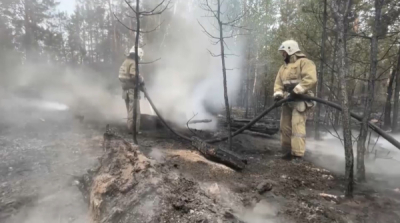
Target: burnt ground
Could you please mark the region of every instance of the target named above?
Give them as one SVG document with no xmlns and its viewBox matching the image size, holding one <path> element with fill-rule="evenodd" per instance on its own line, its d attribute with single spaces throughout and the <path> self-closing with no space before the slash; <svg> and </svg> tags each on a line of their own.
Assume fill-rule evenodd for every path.
<svg viewBox="0 0 400 223">
<path fill-rule="evenodd" d="M 145 130 L 139 137 L 140 147 L 131 146 L 131 136 L 125 133 L 125 126 L 120 123 L 111 123 L 113 131 L 122 138 L 105 151 L 103 147 L 103 135 L 106 123 L 96 124 L 89 122 L 80 123 L 69 114 L 63 113 L 45 114 L 41 113 L 17 122 L 3 121 L 0 136 L 0 222 L 12 223 L 37 222 L 90 222 L 90 218 L 96 222 L 247 222 L 251 223 L 266 222 L 400 222 L 400 192 L 392 190 L 378 190 L 368 185 L 357 185 L 354 199 L 349 200 L 342 198 L 344 189 L 342 177 L 306 161 L 298 163 L 280 160 L 279 142 L 277 138 L 267 139 L 241 135 L 234 139 L 234 151 L 249 161 L 246 169 L 241 172 L 236 172 L 224 166 L 206 160 L 189 143 L 178 139 L 170 133 L 162 129 Z M 330 159 L 330 157 L 318 157 L 314 154 L 308 154 L 308 159 Z M 210 133 L 196 132 L 203 137 L 211 137 Z M 86 178 L 80 178 L 84 173 Z"/>
<path fill-rule="evenodd" d="M 103 154 L 98 148 L 101 144 L 102 129 L 90 124 L 82 124 L 67 112 L 49 112 L 30 109 L 29 110 L 9 111 L 2 110 L 2 117 L 0 121 L 0 222 L 13 223 L 72 222 L 77 223 L 88 222 L 87 214 L 88 210 L 76 185 L 76 179 L 83 174 L 90 168 L 98 163 L 97 158 Z"/>
</svg>

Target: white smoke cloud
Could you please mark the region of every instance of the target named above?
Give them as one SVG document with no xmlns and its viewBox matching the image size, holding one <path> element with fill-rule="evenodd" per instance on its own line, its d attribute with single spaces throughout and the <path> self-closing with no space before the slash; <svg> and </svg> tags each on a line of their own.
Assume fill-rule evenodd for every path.
<svg viewBox="0 0 400 223">
<path fill-rule="evenodd" d="M 224 109 L 224 100 L 221 58 L 211 56 L 208 50 L 220 55 L 220 46 L 211 44 L 209 37 L 202 32 L 202 27 L 197 23 L 198 19 L 208 31 L 215 32 L 211 19 L 201 17 L 206 14 L 198 6 L 196 1 L 177 0 L 169 13 L 174 13 L 165 24 L 168 28 L 166 33 L 156 34 L 164 37 L 161 42 L 154 42 L 144 46 L 146 60 L 160 57 L 161 61 L 148 65 L 141 65 L 150 95 L 158 108 L 166 118 L 179 124 L 183 125 L 196 113 L 196 119 L 214 119 L 215 117 L 208 112 L 204 104 L 216 110 Z M 67 66 L 44 63 L 42 64 L 25 64 L 15 69 L 12 73 L 17 75 L 8 75 L 2 78 L 1 86 L 3 90 L 10 92 L 13 98 L 7 101 L 7 106 L 17 105 L 23 107 L 40 107 L 46 109 L 64 110 L 66 109 L 83 115 L 87 118 L 124 122 L 126 118 L 126 107 L 122 97 L 117 76 L 118 70 L 109 75 L 103 75 L 98 72 L 84 67 L 76 68 L 68 68 Z M 231 69 L 227 71 L 228 89 L 230 105 L 234 102 L 240 82 L 241 53 L 242 45 L 238 39 L 227 39 L 226 42 L 228 46 L 227 53 L 240 56 L 229 56 L 226 60 L 226 68 Z M 148 102 L 142 98 L 141 103 L 141 112 L 145 114 L 153 114 Z M 216 120 L 211 123 L 194 125 L 197 129 L 215 128 Z M 145 73 L 147 67 L 156 72 Z"/>
<path fill-rule="evenodd" d="M 205 101 L 214 108 L 219 109 L 224 106 L 224 100 L 222 70 L 221 58 L 211 56 L 208 50 L 212 51 L 215 55 L 220 55 L 220 46 L 211 44 L 209 37 L 203 33 L 198 21 L 208 30 L 212 31 L 214 28 L 211 24 L 212 20 L 201 17 L 205 14 L 197 5 L 190 1 L 176 1 L 174 7 L 175 14 L 168 23 L 168 33 L 165 34 L 165 39 L 160 48 L 157 48 L 156 54 L 163 59 L 159 62 L 155 63 L 156 73 L 147 75 L 152 79 L 152 85 L 147 87 L 156 105 L 167 118 L 179 124 L 183 125 L 192 117 L 194 113 L 197 113 L 196 119 L 214 119 L 206 110 L 204 104 Z M 240 64 L 241 58 L 237 56 L 231 56 L 227 58 L 227 69 L 234 69 L 227 72 L 229 99 L 231 105 L 234 100 L 239 86 L 240 76 Z M 227 53 L 240 55 L 241 47 L 238 40 L 231 39 L 227 39 L 228 46 Z M 215 126 L 215 120 L 212 124 L 196 125 L 196 128 L 211 128 Z"/>
</svg>

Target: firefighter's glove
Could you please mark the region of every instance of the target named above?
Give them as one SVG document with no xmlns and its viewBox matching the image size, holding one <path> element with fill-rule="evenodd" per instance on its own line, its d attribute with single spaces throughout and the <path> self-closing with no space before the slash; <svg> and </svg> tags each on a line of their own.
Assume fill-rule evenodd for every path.
<svg viewBox="0 0 400 223">
<path fill-rule="evenodd" d="M 277 102 L 283 99 L 283 95 L 279 94 L 274 96 L 274 101 Z"/>
<path fill-rule="evenodd" d="M 291 91 L 288 96 L 288 98 L 294 100 L 298 100 L 299 98 L 299 94 L 294 93 L 296 92 Z"/>
</svg>

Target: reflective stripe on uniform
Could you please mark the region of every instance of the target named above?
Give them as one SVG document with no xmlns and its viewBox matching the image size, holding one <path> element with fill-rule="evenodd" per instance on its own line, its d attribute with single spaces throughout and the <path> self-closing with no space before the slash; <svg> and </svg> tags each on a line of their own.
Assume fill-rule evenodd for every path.
<svg viewBox="0 0 400 223">
<path fill-rule="evenodd" d="M 287 85 L 296 84 L 300 83 L 300 80 L 286 80 L 282 82 L 284 84 L 282 85 Z"/>
<path fill-rule="evenodd" d="M 282 91 L 278 91 L 276 92 L 275 92 L 273 96 L 274 96 L 274 97 L 278 95 L 283 96 L 283 92 Z"/>
<path fill-rule="evenodd" d="M 292 137 L 302 138 L 306 138 L 306 135 L 305 134 L 293 133 L 292 132 Z"/>
</svg>

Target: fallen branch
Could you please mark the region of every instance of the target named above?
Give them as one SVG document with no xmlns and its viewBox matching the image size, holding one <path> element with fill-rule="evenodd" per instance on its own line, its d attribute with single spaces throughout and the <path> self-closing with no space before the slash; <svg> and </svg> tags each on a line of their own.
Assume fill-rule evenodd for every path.
<svg viewBox="0 0 400 223">
<path fill-rule="evenodd" d="M 196 117 L 198 113 L 197 113 L 195 114 L 194 114 L 192 118 L 188 120 L 188 122 L 186 124 L 187 127 L 190 132 L 195 136 L 198 136 L 190 129 L 189 124 L 192 120 L 194 117 L 195 119 L 195 115 Z"/>
<path fill-rule="evenodd" d="M 318 195 L 329 201 L 332 201 L 337 202 L 338 200 L 338 196 L 330 194 L 322 193 L 321 193 Z"/>
<path fill-rule="evenodd" d="M 267 134 L 259 133 L 260 132 L 255 132 L 247 130 L 246 130 L 241 134 L 245 134 L 258 137 L 268 138 L 272 138 L 271 135 Z"/>
<path fill-rule="evenodd" d="M 210 123 L 213 121 L 209 119 L 205 119 L 203 120 L 192 120 L 188 122 L 188 124 L 192 124 L 205 123 Z"/>
</svg>

